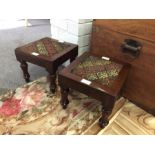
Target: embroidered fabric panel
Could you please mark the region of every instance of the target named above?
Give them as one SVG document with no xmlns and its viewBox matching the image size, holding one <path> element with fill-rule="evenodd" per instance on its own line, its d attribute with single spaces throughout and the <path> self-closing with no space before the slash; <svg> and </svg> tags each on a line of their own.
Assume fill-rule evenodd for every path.
<svg viewBox="0 0 155 155">
<path fill-rule="evenodd" d="M 100 58 L 99 57 L 89 56 L 84 60 L 77 66 L 72 70 L 72 73 L 77 75 L 81 77 L 82 78 L 92 81 L 98 82 L 104 84 L 102 85 L 106 85 L 110 87 L 115 79 L 116 79 L 119 73 L 122 68 L 122 65 L 117 63 Z"/>
<path fill-rule="evenodd" d="M 40 41 L 41 42 L 37 42 L 36 46 L 37 50 L 38 53 L 42 55 L 49 56 L 48 51 L 46 49 L 44 44 Z"/>
<path fill-rule="evenodd" d="M 63 51 L 67 48 L 71 46 L 70 45 L 62 43 L 59 42 L 50 38 L 44 38 L 35 42 L 33 42 L 25 46 L 21 47 L 22 50 L 26 52 L 32 53 L 34 52 L 39 54 L 42 55 L 49 57 L 51 57 L 55 54 L 59 53 Z"/>
</svg>

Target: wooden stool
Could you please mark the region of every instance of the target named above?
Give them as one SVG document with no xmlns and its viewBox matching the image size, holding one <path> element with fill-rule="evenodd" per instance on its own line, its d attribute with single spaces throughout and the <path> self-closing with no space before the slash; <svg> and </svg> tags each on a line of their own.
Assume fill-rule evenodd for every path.
<svg viewBox="0 0 155 155">
<path fill-rule="evenodd" d="M 88 52 L 86 52 L 58 74 L 58 81 L 61 88 L 61 104 L 64 109 L 66 108 L 69 102 L 68 98 L 68 94 L 69 88 L 75 89 L 76 90 L 87 95 L 100 101 L 101 101 L 102 105 L 102 115 L 100 119 L 99 118 L 99 123 L 101 127 L 105 127 L 108 123 L 108 117 L 111 113 L 116 99 L 121 95 L 121 90 L 126 79 L 128 73 L 129 67 L 128 65 L 106 57 L 98 57 L 93 55 Z"/>
<path fill-rule="evenodd" d="M 28 72 L 28 66 L 26 62 L 28 62 L 44 67 L 48 71 L 51 83 L 50 85 L 50 89 L 54 94 L 56 87 L 56 82 L 55 84 L 56 76 L 56 72 L 59 66 L 65 62 L 66 60 L 70 59 L 70 63 L 71 62 L 75 59 L 78 54 L 78 46 L 73 44 L 67 43 L 61 43 L 56 40 L 49 38 L 46 37 L 36 41 L 15 49 L 15 53 L 17 60 L 22 64 L 20 65 L 23 72 L 24 77 L 26 82 L 29 82 L 30 80 L 30 76 Z"/>
</svg>

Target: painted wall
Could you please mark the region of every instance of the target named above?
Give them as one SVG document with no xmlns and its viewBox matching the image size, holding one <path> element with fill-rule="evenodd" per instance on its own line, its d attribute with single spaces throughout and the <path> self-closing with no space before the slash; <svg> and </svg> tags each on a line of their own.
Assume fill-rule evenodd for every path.
<svg viewBox="0 0 155 155">
<path fill-rule="evenodd" d="M 76 44 L 78 44 L 79 48 L 79 55 L 89 50 L 90 43 L 90 39 L 92 30 L 92 19 L 52 19 L 50 20 L 51 24 L 51 32 L 52 36 L 51 37 L 58 40 L 63 41 L 70 42 Z"/>
</svg>

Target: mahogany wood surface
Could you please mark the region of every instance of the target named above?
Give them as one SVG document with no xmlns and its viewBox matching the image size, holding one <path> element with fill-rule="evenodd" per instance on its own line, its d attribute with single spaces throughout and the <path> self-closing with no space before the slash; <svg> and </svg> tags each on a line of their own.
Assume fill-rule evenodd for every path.
<svg viewBox="0 0 155 155">
<path fill-rule="evenodd" d="M 133 35 L 131 36 L 139 38 L 153 42 L 155 42 L 155 20 L 153 19 L 147 20 L 149 19 L 122 19 L 124 20 L 118 19 L 108 19 L 106 20 L 100 19 L 96 20 L 95 19 L 95 24 L 98 25 L 103 26 L 108 29 L 113 30 L 117 32 L 123 33 L 127 35 Z"/>
<path fill-rule="evenodd" d="M 98 19 L 93 22 L 93 31 L 91 43 L 91 53 L 95 54 L 99 56 L 108 56 L 116 59 L 130 64 L 131 68 L 126 82 L 123 91 L 123 96 L 127 98 L 135 103 L 147 111 L 155 115 L 155 20 L 104 20 Z M 121 45 L 125 39 L 133 39 L 137 41 L 141 44 L 142 48 L 141 48 L 139 56 L 136 58 L 131 57 L 131 55 L 125 55 L 122 51 Z"/>
<path fill-rule="evenodd" d="M 17 48 L 15 50 L 16 59 L 21 63 L 21 68 L 23 72 L 23 76 L 24 76 L 26 82 L 29 82 L 30 80 L 30 76 L 28 72 L 28 66 L 26 62 L 29 62 L 45 68 L 48 72 L 49 74 L 49 78 L 51 82 L 50 86 L 50 90 L 54 93 L 56 88 L 56 72 L 59 66 L 61 65 L 67 60 L 73 61 L 78 54 L 78 46 L 74 44 L 68 43 L 60 43 L 56 40 L 51 38 L 46 37 L 41 39 L 27 44 Z M 41 54 L 39 52 L 37 47 L 38 43 L 41 44 L 43 44 L 44 50 L 43 52 L 47 52 L 47 55 Z M 36 53 L 38 53 L 38 55 L 33 55 L 34 51 Z M 65 46 L 64 47 L 64 48 L 61 47 Z M 59 51 L 58 49 L 59 46 Z"/>
<path fill-rule="evenodd" d="M 125 81 L 127 77 L 130 66 L 125 63 L 123 63 L 119 61 L 123 66 L 119 74 L 113 83 L 111 87 L 106 86 L 101 83 L 93 81 L 90 82 L 92 83 L 88 85 L 86 84 L 81 82 L 81 81 L 83 78 L 77 75 L 72 72 L 74 68 L 76 68 L 80 63 L 81 62 L 91 55 L 90 52 L 86 52 L 83 54 L 74 61 L 67 67 L 60 71 L 58 75 L 58 81 L 61 88 L 61 100 L 60 102 L 62 106 L 64 109 L 66 108 L 68 103 L 69 103 L 68 97 L 68 93 L 69 89 L 70 88 L 74 89 L 89 96 L 101 101 L 102 107 L 102 115 L 99 121 L 99 123 L 101 127 L 105 127 L 108 123 L 108 117 L 111 113 L 115 102 L 118 97 L 120 96 L 121 90 Z"/>
</svg>

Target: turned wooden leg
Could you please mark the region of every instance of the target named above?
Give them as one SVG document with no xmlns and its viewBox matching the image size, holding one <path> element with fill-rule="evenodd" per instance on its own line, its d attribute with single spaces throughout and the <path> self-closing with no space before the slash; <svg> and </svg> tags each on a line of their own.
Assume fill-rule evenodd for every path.
<svg viewBox="0 0 155 155">
<path fill-rule="evenodd" d="M 66 109 L 68 104 L 69 104 L 68 95 L 69 89 L 67 88 L 62 88 L 61 86 L 61 97 L 60 104 L 62 105 L 63 109 Z"/>
<path fill-rule="evenodd" d="M 102 105 L 102 115 L 100 119 L 99 120 L 99 124 L 101 128 L 104 128 L 107 124 L 108 126 L 109 122 L 108 118 L 112 111 L 114 106 L 115 100 L 113 97 L 109 97 L 109 95 L 105 100 L 104 104 L 103 102 Z"/>
<path fill-rule="evenodd" d="M 25 61 L 21 61 L 21 65 L 20 66 L 23 72 L 23 75 L 26 82 L 29 82 L 30 80 L 30 76 L 28 72 L 28 66 L 26 62 Z"/>
<path fill-rule="evenodd" d="M 52 93 L 55 93 L 56 87 L 56 75 L 54 73 L 53 75 L 49 75 L 50 83 L 50 89 Z"/>
</svg>

